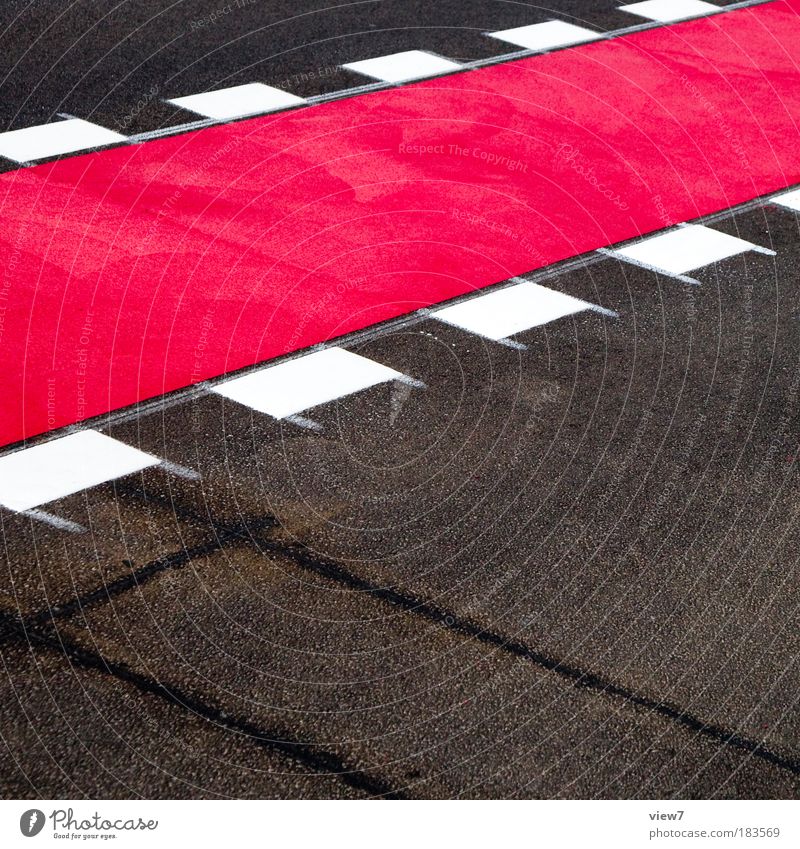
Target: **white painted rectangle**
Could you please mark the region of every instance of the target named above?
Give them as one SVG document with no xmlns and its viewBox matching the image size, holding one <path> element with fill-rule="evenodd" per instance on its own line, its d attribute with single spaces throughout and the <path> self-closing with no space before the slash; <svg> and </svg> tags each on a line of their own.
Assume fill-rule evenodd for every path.
<svg viewBox="0 0 800 849">
<path fill-rule="evenodd" d="M 198 94 L 175 98 L 168 101 L 172 104 L 215 120 L 230 120 L 251 115 L 266 113 L 306 103 L 305 99 L 273 87 L 260 83 L 251 83 Z"/>
<path fill-rule="evenodd" d="M 126 140 L 126 136 L 81 119 L 69 119 L 49 124 L 41 125 L 0 133 L 0 156 L 22 163 L 122 142 Z"/>
<path fill-rule="evenodd" d="M 612 251 L 615 255 L 674 274 L 679 274 L 708 265 L 750 250 L 765 250 L 744 240 L 702 225 L 688 225 L 674 230 L 647 238 L 642 241 L 624 248 Z"/>
<path fill-rule="evenodd" d="M 345 396 L 384 382 L 404 378 L 403 374 L 367 358 L 338 347 L 331 347 L 218 384 L 212 391 L 251 408 L 279 419 L 294 415 Z"/>
<path fill-rule="evenodd" d="M 15 511 L 24 511 L 140 470 L 159 464 L 159 459 L 94 430 L 85 430 L 7 455 L 0 458 L 0 505 Z"/>
<path fill-rule="evenodd" d="M 793 210 L 799 212 L 800 212 L 800 189 L 798 189 L 779 195 L 775 196 L 771 198 L 772 202 Z"/>
<path fill-rule="evenodd" d="M 531 50 L 546 50 L 590 41 L 599 38 L 602 34 L 583 27 L 562 21 L 554 20 L 495 32 L 487 33 L 491 37 Z"/>
<path fill-rule="evenodd" d="M 527 281 L 515 285 L 490 292 L 433 312 L 433 317 L 466 330 L 494 340 L 501 340 L 520 332 L 590 308 L 590 304 L 566 294 Z"/>
<path fill-rule="evenodd" d="M 645 0 L 636 3 L 620 6 L 619 9 L 657 22 L 672 22 L 706 15 L 723 11 L 723 8 L 714 5 L 703 0 Z"/>
<path fill-rule="evenodd" d="M 417 50 L 411 50 L 351 63 L 345 64 L 342 67 L 388 83 L 396 83 L 428 77 L 459 70 L 461 65 L 433 54 Z"/>
</svg>

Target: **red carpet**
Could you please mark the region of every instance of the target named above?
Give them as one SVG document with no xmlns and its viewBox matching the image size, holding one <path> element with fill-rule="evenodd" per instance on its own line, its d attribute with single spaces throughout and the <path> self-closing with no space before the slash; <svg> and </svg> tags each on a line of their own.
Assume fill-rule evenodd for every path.
<svg viewBox="0 0 800 849">
<path fill-rule="evenodd" d="M 778 2 L 389 90 L 0 175 L 0 242 L 4 259 L 0 287 L 0 335 L 3 445 L 343 334 L 589 250 L 648 232 L 800 182 L 800 22 L 796 3 Z"/>
</svg>

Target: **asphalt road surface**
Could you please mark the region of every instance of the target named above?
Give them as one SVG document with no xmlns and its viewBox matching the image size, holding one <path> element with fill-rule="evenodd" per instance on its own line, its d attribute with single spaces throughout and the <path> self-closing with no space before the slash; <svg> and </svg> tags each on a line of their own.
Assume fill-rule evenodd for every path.
<svg viewBox="0 0 800 849">
<path fill-rule="evenodd" d="M 696 283 L 595 252 L 522 277 L 597 306 L 521 332 L 506 345 L 421 314 L 349 337 L 342 346 L 416 380 L 383 382 L 314 409 L 311 422 L 274 419 L 214 393 L 183 393 L 110 414 L 96 428 L 166 462 L 47 504 L 60 525 L 2 509 L 0 732 L 5 749 L 0 786 L 5 798 L 357 798 L 797 798 L 800 788 L 800 586 L 797 465 L 800 379 L 800 215 L 762 197 L 704 221 L 708 226 L 773 252 L 742 252 L 690 272 Z M 66 113 L 129 134 L 193 120 L 163 99 L 259 80 L 305 97 L 364 84 L 340 64 L 415 48 L 464 62 L 509 52 L 482 33 L 556 19 L 606 31 L 643 22 L 604 0 L 533 5 L 507 2 L 175 3 L 6 3 L 0 13 L 0 122 L 5 130 L 47 123 Z"/>
</svg>

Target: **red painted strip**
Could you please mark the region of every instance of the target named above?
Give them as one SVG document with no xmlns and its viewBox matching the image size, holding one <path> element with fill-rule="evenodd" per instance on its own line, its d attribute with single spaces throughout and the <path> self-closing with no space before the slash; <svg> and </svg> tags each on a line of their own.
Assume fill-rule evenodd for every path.
<svg viewBox="0 0 800 849">
<path fill-rule="evenodd" d="M 795 0 L 761 6 L 377 93 L 17 171 L 0 177 L 3 271 L 0 298 L 2 445 L 104 412 L 432 304 L 532 269 L 800 182 L 800 84 L 800 18 Z"/>
</svg>

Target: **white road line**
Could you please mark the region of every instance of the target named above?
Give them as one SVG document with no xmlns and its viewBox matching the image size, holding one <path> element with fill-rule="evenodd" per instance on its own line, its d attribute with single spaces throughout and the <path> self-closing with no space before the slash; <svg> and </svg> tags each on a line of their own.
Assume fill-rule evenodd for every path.
<svg viewBox="0 0 800 849">
<path fill-rule="evenodd" d="M 528 329 L 592 308 L 591 304 L 565 294 L 528 281 L 524 281 L 515 285 L 485 293 L 448 307 L 431 311 L 431 317 L 495 341 L 507 341 L 509 337 Z"/>
<path fill-rule="evenodd" d="M 160 463 L 162 469 L 168 473 L 180 478 L 188 480 L 198 480 L 202 479 L 201 474 L 194 470 L 172 462 L 163 460 Z"/>
<path fill-rule="evenodd" d="M 774 203 L 796 211 L 800 212 L 800 189 L 796 189 L 773 197 L 770 200 Z"/>
<path fill-rule="evenodd" d="M 282 420 L 288 422 L 305 429 L 317 432 L 323 431 L 322 425 L 315 421 L 304 416 L 294 415 L 290 415 L 283 418 Z"/>
<path fill-rule="evenodd" d="M 88 529 L 79 524 L 47 512 L 36 509 L 22 511 L 22 514 L 34 520 L 42 522 L 58 529 L 74 533 L 86 533 Z"/>
<path fill-rule="evenodd" d="M 642 261 L 628 257 L 622 258 L 614 249 L 600 248 L 595 253 L 618 260 L 623 260 L 627 263 L 644 269 L 649 271 L 667 276 L 687 284 L 699 286 L 702 285 L 701 281 L 695 278 L 681 274 L 675 274 Z"/>
<path fill-rule="evenodd" d="M 689 224 L 664 233 L 660 233 L 623 248 L 603 250 L 603 253 L 674 276 L 683 274 L 750 250 L 774 256 L 774 251 L 702 225 Z M 697 282 L 690 278 L 688 282 Z"/>
<path fill-rule="evenodd" d="M 215 385 L 211 391 L 280 420 L 286 419 L 310 409 L 381 383 L 406 378 L 403 374 L 367 358 L 338 347 L 331 347 Z"/>
<path fill-rule="evenodd" d="M 399 83 L 456 71 L 463 67 L 459 64 L 451 61 L 437 55 L 418 50 L 411 50 L 341 65 L 345 68 L 369 76 L 387 83 Z"/>
<path fill-rule="evenodd" d="M 0 133 L 0 156 L 10 159 L 19 163 L 30 162 L 45 158 L 127 141 L 126 136 L 81 119 L 69 119 L 48 124 L 32 126 L 27 128 Z"/>
<path fill-rule="evenodd" d="M 530 50 L 547 50 L 582 43 L 600 38 L 603 34 L 583 27 L 557 20 L 523 26 L 496 32 L 487 32 L 486 35 Z"/>
<path fill-rule="evenodd" d="M 0 457 L 0 505 L 16 512 L 26 511 L 94 486 L 160 464 L 159 459 L 94 430 L 88 429 Z"/>
<path fill-rule="evenodd" d="M 661 23 L 666 23 L 693 18 L 724 11 L 725 8 L 714 5 L 703 0 L 645 0 L 641 2 L 625 5 L 619 7 L 620 11 L 628 12 Z"/>
<path fill-rule="evenodd" d="M 251 83 L 204 93 L 169 99 L 169 103 L 215 120 L 227 120 L 275 111 L 306 103 L 305 99 L 279 89 L 260 83 Z"/>
</svg>

